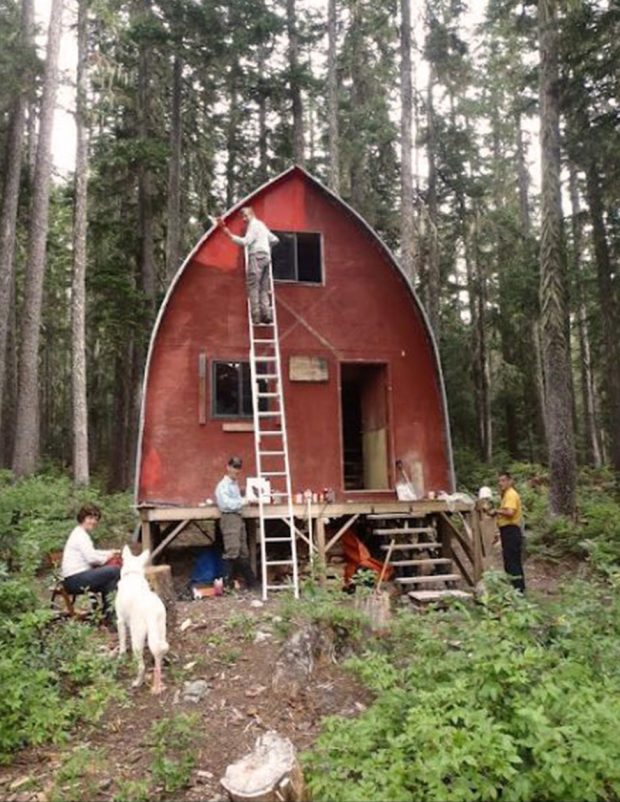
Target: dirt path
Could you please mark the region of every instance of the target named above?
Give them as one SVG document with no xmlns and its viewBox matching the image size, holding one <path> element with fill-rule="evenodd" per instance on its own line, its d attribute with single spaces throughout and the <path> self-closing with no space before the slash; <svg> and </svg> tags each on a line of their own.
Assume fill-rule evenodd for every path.
<svg viewBox="0 0 620 802">
<path fill-rule="evenodd" d="M 152 696 L 147 685 L 137 691 L 130 688 L 134 670 L 129 664 L 119 671 L 119 683 L 127 692 L 125 700 L 111 702 L 100 724 L 72 732 L 67 748 L 31 748 L 18 753 L 13 764 L 0 770 L 0 801 L 9 802 L 134 799 L 219 800 L 224 796 L 218 782 L 228 764 L 247 754 L 259 734 L 271 728 L 290 738 L 299 751 L 308 747 L 317 735 L 321 719 L 328 714 L 355 715 L 369 702 L 363 689 L 337 665 L 319 665 L 306 689 L 294 703 L 276 695 L 270 690 L 274 664 L 283 633 L 276 600 L 254 608 L 249 598 L 228 597 L 178 603 L 179 625 L 169 635 L 171 649 L 164 677 L 166 688 L 161 697 Z M 170 729 L 187 714 L 193 717 L 191 744 L 183 752 L 194 761 L 188 787 L 166 794 L 154 780 L 153 770 L 157 743 L 150 732 L 155 723 L 168 720 Z M 184 701 L 183 693 L 186 682 L 205 680 L 208 688 L 201 701 Z M 116 635 L 101 634 L 99 647 L 112 653 L 117 643 Z M 191 622 L 183 632 L 180 628 L 186 620 Z M 174 783 L 174 770 L 168 769 Z"/>
</svg>

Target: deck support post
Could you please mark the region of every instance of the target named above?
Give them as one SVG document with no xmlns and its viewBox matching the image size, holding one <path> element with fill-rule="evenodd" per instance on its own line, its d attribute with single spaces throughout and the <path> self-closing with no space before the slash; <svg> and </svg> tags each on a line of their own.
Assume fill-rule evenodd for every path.
<svg viewBox="0 0 620 802">
<path fill-rule="evenodd" d="M 327 566 L 326 556 L 325 519 L 319 515 L 316 519 L 316 544 L 318 555 L 318 578 L 320 586 L 324 586 L 326 579 L 326 564 Z"/>
</svg>

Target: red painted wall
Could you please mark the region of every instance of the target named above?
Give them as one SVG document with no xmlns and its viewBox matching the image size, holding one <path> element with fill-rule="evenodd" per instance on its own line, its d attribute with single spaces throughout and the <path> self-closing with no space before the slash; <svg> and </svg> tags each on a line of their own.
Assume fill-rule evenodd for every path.
<svg viewBox="0 0 620 802">
<path fill-rule="evenodd" d="M 278 309 L 284 390 L 293 490 L 334 488 L 339 499 L 369 497 L 362 491 L 344 493 L 341 460 L 339 362 L 387 362 L 390 460 L 401 458 L 414 475 L 416 461 L 422 465 L 424 490 L 452 489 L 439 378 L 425 324 L 403 279 L 380 244 L 348 210 L 303 172 L 294 168 L 249 199 L 257 214 L 271 229 L 322 232 L 325 286 L 276 283 L 276 295 L 308 325 L 304 325 L 279 302 Z M 211 360 L 248 360 L 249 342 L 242 251 L 219 230 L 207 237 L 183 270 L 164 309 L 152 347 L 145 391 L 137 502 L 194 504 L 212 496 L 229 455 L 240 454 L 245 458 L 245 474 L 254 475 L 254 441 L 252 432 L 222 432 L 222 419 L 211 417 Z M 288 381 L 288 356 L 321 356 L 329 361 L 329 380 L 325 383 L 292 382 Z M 199 424 L 198 356 L 203 351 L 207 356 L 207 422 Z M 233 231 L 244 231 L 240 212 L 232 212 L 227 221 Z"/>
</svg>

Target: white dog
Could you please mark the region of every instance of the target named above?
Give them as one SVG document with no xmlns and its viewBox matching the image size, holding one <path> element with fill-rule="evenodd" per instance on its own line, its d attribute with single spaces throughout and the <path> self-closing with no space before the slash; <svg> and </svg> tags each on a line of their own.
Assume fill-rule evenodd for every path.
<svg viewBox="0 0 620 802">
<path fill-rule="evenodd" d="M 125 655 L 127 647 L 127 627 L 130 632 L 133 653 L 138 663 L 138 675 L 131 687 L 139 687 L 144 682 L 145 668 L 143 653 L 146 640 L 155 662 L 153 678 L 152 693 L 158 694 L 163 690 L 162 677 L 162 660 L 169 648 L 166 638 L 166 612 L 163 602 L 151 589 L 143 573 L 150 556 L 148 549 L 137 556 L 133 556 L 128 546 L 123 549 L 123 563 L 115 603 L 119 640 L 119 656 Z"/>
</svg>

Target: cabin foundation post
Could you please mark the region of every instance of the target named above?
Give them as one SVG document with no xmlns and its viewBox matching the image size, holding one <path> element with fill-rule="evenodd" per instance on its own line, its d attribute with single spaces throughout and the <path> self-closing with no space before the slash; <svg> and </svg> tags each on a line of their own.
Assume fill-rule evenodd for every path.
<svg viewBox="0 0 620 802">
<path fill-rule="evenodd" d="M 316 519 L 316 526 L 315 530 L 316 538 L 316 545 L 318 556 L 317 566 L 319 586 L 324 586 L 326 579 L 326 564 L 327 566 L 326 556 L 325 519 L 319 515 Z"/>
<path fill-rule="evenodd" d="M 152 556 L 153 548 L 153 539 L 150 520 L 142 519 L 141 524 L 141 539 L 142 547 L 143 551 L 148 550 Z"/>
<path fill-rule="evenodd" d="M 256 519 L 246 519 L 246 528 L 248 539 L 248 545 L 250 564 L 254 575 L 257 576 L 257 555 L 256 551 L 257 541 L 257 523 Z"/>
</svg>

